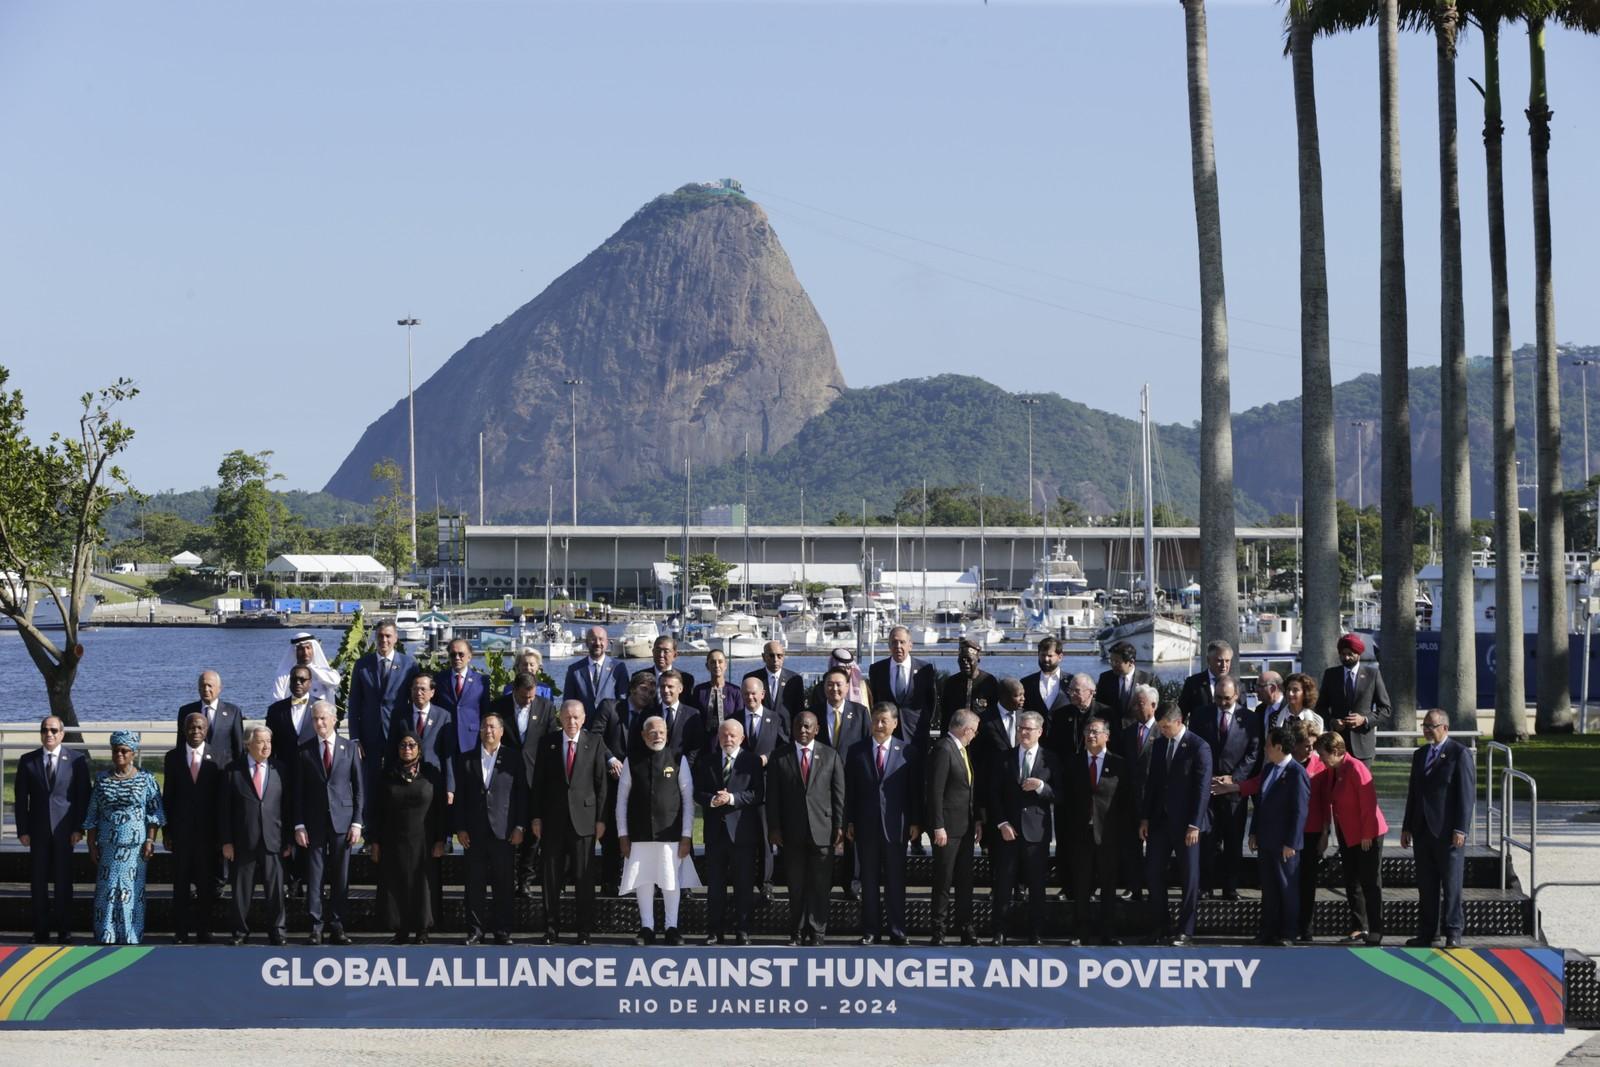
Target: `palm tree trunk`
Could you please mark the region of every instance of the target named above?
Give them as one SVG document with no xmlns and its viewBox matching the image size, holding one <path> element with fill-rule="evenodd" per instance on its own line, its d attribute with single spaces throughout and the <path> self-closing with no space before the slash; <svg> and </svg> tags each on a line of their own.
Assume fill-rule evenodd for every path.
<svg viewBox="0 0 1600 1067">
<path fill-rule="evenodd" d="M 1380 321 L 1382 564 L 1382 668 L 1396 721 L 1410 726 L 1416 708 L 1414 531 L 1406 289 L 1399 123 L 1398 0 L 1384 0 L 1379 25 L 1380 119 Z"/>
<path fill-rule="evenodd" d="M 1222 639 L 1237 647 L 1238 605 L 1228 339 L 1219 201 L 1209 86 L 1205 0 L 1182 0 L 1185 15 L 1188 102 L 1201 295 L 1201 479 L 1200 522 L 1203 590 L 1202 627 L 1207 640 Z"/>
<path fill-rule="evenodd" d="M 1510 743 L 1526 736 L 1526 702 L 1521 569 L 1521 535 L 1517 485 L 1515 393 L 1505 223 L 1502 104 L 1499 65 L 1499 21 L 1487 17 L 1482 24 L 1485 63 L 1483 136 L 1486 150 L 1488 224 L 1492 296 L 1493 392 L 1494 534 L 1497 562 L 1495 582 L 1496 624 L 1495 653 L 1496 699 L 1494 739 Z"/>
<path fill-rule="evenodd" d="M 1570 732 L 1574 726 L 1569 684 L 1569 634 L 1560 456 L 1561 439 L 1558 354 L 1556 349 L 1548 163 L 1551 135 L 1545 71 L 1544 20 L 1535 17 L 1528 24 L 1530 48 L 1530 95 L 1527 113 L 1531 145 L 1535 256 L 1536 395 L 1536 434 L 1538 479 L 1539 625 L 1537 656 L 1538 686 L 1536 729 L 1539 734 Z"/>
<path fill-rule="evenodd" d="M 1337 529 L 1334 406 L 1331 372 L 1322 175 L 1313 60 L 1314 29 L 1303 8 L 1295 8 L 1290 15 L 1290 43 L 1298 150 L 1300 225 L 1300 269 L 1302 398 L 1301 402 L 1304 602 L 1302 612 L 1302 669 L 1315 678 L 1332 663 L 1339 632 L 1340 566 Z"/>
<path fill-rule="evenodd" d="M 1442 604 L 1438 606 L 1441 624 L 1440 700 L 1454 730 L 1477 734 L 1476 640 L 1473 601 L 1470 458 L 1468 428 L 1468 398 L 1463 295 L 1456 76 L 1456 50 L 1460 16 L 1454 0 L 1440 0 L 1434 16 L 1436 43 L 1440 170 L 1441 368 Z"/>
</svg>

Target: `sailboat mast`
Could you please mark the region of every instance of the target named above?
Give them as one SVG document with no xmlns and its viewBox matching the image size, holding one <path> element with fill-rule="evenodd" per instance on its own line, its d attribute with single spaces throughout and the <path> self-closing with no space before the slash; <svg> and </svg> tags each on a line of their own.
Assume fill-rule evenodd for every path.
<svg viewBox="0 0 1600 1067">
<path fill-rule="evenodd" d="M 692 492 L 692 460 L 686 456 L 685 464 L 686 476 L 685 503 L 685 515 L 682 536 L 680 579 L 680 612 L 683 617 L 683 622 L 687 623 L 687 600 L 690 590 L 689 533 Z"/>
<path fill-rule="evenodd" d="M 547 622 L 552 616 L 551 603 L 551 565 L 550 561 L 553 519 L 553 485 L 549 489 L 549 498 L 545 544 L 544 563 L 545 591 L 546 609 L 545 613 Z"/>
<path fill-rule="evenodd" d="M 1156 610 L 1156 571 L 1153 547 L 1152 485 L 1150 447 L 1151 443 L 1149 386 L 1147 382 L 1141 390 L 1141 459 L 1144 505 L 1143 513 L 1144 527 L 1144 566 L 1147 603 L 1153 615 Z"/>
<path fill-rule="evenodd" d="M 979 619 L 987 619 L 985 590 L 986 560 L 986 528 L 983 483 L 978 484 L 978 505 L 980 524 L 980 558 L 978 580 L 979 602 Z"/>
</svg>

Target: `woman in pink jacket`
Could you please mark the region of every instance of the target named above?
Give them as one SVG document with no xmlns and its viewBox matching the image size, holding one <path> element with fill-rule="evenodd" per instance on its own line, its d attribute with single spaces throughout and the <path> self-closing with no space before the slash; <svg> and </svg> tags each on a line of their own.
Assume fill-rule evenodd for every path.
<svg viewBox="0 0 1600 1067">
<path fill-rule="evenodd" d="M 1382 944 L 1383 930 L 1381 865 L 1384 838 L 1388 828 L 1378 803 L 1376 788 L 1370 771 L 1362 762 L 1347 753 L 1344 741 L 1335 731 L 1319 737 L 1316 748 L 1329 772 L 1324 777 L 1332 784 L 1327 794 L 1331 809 L 1332 823 L 1337 833 L 1348 899 L 1352 914 L 1353 928 L 1345 943 Z"/>
</svg>

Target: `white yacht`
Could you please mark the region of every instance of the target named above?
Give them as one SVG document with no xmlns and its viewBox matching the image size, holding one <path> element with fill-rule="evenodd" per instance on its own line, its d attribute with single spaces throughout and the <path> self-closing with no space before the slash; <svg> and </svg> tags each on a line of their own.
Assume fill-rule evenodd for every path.
<svg viewBox="0 0 1600 1067">
<path fill-rule="evenodd" d="M 653 619 L 642 618 L 630 620 L 625 626 L 619 638 L 621 657 L 637 659 L 650 659 L 655 643 L 661 632 L 657 623 Z"/>
<path fill-rule="evenodd" d="M 1004 633 L 992 619 L 981 617 L 968 621 L 962 629 L 961 637 L 981 648 L 990 648 L 1004 641 Z"/>
<path fill-rule="evenodd" d="M 692 588 L 686 604 L 686 619 L 707 622 L 713 621 L 717 618 L 718 610 L 709 586 L 703 585 L 697 585 Z"/>
<path fill-rule="evenodd" d="M 849 610 L 844 597 L 842 589 L 835 587 L 825 588 L 818 601 L 817 611 L 818 619 L 824 622 L 846 620 Z"/>
<path fill-rule="evenodd" d="M 761 630 L 759 618 L 743 612 L 724 615 L 715 622 L 708 640 L 710 647 L 721 647 L 728 659 L 756 659 L 761 656 L 765 640 Z"/>
<path fill-rule="evenodd" d="M 1066 554 L 1059 548 L 1041 563 L 1021 595 L 1020 606 L 1027 630 L 1067 637 L 1091 637 L 1104 623 L 1099 603 L 1089 593 L 1089 586 L 1080 563 L 1070 554 Z"/>
<path fill-rule="evenodd" d="M 932 627 L 938 641 L 956 641 L 963 635 L 965 627 L 965 613 L 960 604 L 953 601 L 938 601 L 932 617 Z"/>
<path fill-rule="evenodd" d="M 809 613 L 810 603 L 804 594 L 797 590 L 791 590 L 783 594 L 777 606 L 777 615 L 780 620 L 786 621 L 794 617 Z"/>
<path fill-rule="evenodd" d="M 419 613 L 413 608 L 401 608 L 396 610 L 394 620 L 397 639 L 410 647 L 426 641 L 426 631 L 420 621 Z"/>
<path fill-rule="evenodd" d="M 989 598 L 994 625 L 1004 629 L 1015 629 L 1026 628 L 1026 617 L 1022 608 L 1020 596 L 1012 593 L 996 593 Z"/>
</svg>

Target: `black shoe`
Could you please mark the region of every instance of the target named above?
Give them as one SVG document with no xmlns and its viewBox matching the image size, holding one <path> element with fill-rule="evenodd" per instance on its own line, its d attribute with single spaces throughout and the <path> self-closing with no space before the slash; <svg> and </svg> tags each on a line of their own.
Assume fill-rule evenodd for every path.
<svg viewBox="0 0 1600 1067">
<path fill-rule="evenodd" d="M 704 944 L 708 946 L 717 946 L 723 943 L 723 938 L 721 934 L 713 933 L 705 937 Z"/>
<path fill-rule="evenodd" d="M 1193 938 L 1188 935 L 1181 934 L 1172 938 L 1170 944 L 1174 947 L 1189 947 L 1193 945 Z"/>
<path fill-rule="evenodd" d="M 902 933 L 896 933 L 890 935 L 889 941 L 890 945 L 897 947 L 903 947 L 907 946 L 909 942 L 907 936 Z"/>
<path fill-rule="evenodd" d="M 322 944 L 323 939 L 321 933 L 317 931 L 313 931 L 309 936 L 306 943 L 311 946 L 318 946 Z"/>
<path fill-rule="evenodd" d="M 1339 944 L 1351 946 L 1364 943 L 1367 935 L 1363 932 L 1355 932 L 1340 939 Z"/>
<path fill-rule="evenodd" d="M 189 943 L 189 939 L 186 935 L 180 934 L 176 934 L 172 942 L 176 945 L 183 945 Z"/>
<path fill-rule="evenodd" d="M 1103 944 L 1108 947 L 1120 947 L 1124 944 L 1123 940 L 1115 937 L 1108 937 L 1104 939 Z M 1035 944 L 1039 944 L 1036 940 Z"/>
<path fill-rule="evenodd" d="M 57 940 L 58 944 L 67 945 L 72 943 L 72 935 L 69 933 L 63 933 L 58 935 Z"/>
<path fill-rule="evenodd" d="M 1448 936 L 1444 945 L 1448 949 L 1457 949 L 1463 947 L 1463 940 L 1461 936 Z"/>
<path fill-rule="evenodd" d="M 1406 947 L 1417 948 L 1426 948 L 1431 947 L 1435 944 L 1435 939 L 1421 936 L 1417 936 L 1406 940 L 1404 943 Z"/>
<path fill-rule="evenodd" d="M 45 944 L 49 942 L 49 934 L 35 934 L 31 939 L 31 943 L 36 944 Z"/>
<path fill-rule="evenodd" d="M 655 940 L 655 933 L 653 928 L 641 928 L 634 938 L 634 944 L 637 946 L 647 946 L 653 944 Z"/>
<path fill-rule="evenodd" d="M 230 937 L 229 944 L 233 946 L 239 946 L 245 944 L 247 939 L 245 935 L 237 934 Z"/>
<path fill-rule="evenodd" d="M 854 902 L 859 901 L 860 897 L 859 890 L 856 884 L 852 884 L 851 886 L 845 887 L 843 894 L 845 900 Z"/>
<path fill-rule="evenodd" d="M 979 943 L 976 934 L 971 931 L 965 931 L 961 936 L 961 944 L 966 947 L 976 947 Z"/>
<path fill-rule="evenodd" d="M 513 944 L 513 937 L 508 933 L 500 933 L 495 935 L 495 944 L 503 946 L 509 946 Z"/>
<path fill-rule="evenodd" d="M 756 903 L 765 904 L 772 898 L 774 892 L 772 884 L 770 883 L 764 883 L 755 891 Z"/>
<path fill-rule="evenodd" d="M 751 943 L 749 935 L 743 932 L 739 932 L 735 937 L 735 943 L 740 946 L 747 946 Z"/>
<path fill-rule="evenodd" d="M 482 935 L 478 933 L 471 933 L 465 938 L 464 943 L 467 946 L 479 946 L 482 942 Z"/>
<path fill-rule="evenodd" d="M 277 932 L 273 932 L 269 937 L 269 942 L 272 946 L 279 947 L 286 945 L 287 939 L 283 933 Z"/>
<path fill-rule="evenodd" d="M 351 938 L 347 935 L 343 929 L 336 929 L 328 939 L 332 944 L 340 946 L 348 946 L 353 943 Z"/>
<path fill-rule="evenodd" d="M 201 944 L 210 944 L 213 940 L 212 934 L 208 933 L 202 933 L 196 936 L 196 941 Z"/>
<path fill-rule="evenodd" d="M 1379 934 L 1380 935 L 1370 935 L 1366 938 L 1365 943 L 1366 945 L 1375 947 L 1383 945 L 1383 935 Z"/>
<path fill-rule="evenodd" d="M 426 945 L 430 944 L 430 935 L 426 932 L 422 932 L 416 935 L 415 943 L 419 945 Z"/>
<path fill-rule="evenodd" d="M 1226 901 L 1237 901 L 1241 899 L 1239 893 L 1235 890 L 1226 890 L 1221 893 L 1221 898 Z"/>
<path fill-rule="evenodd" d="M 943 933 L 936 932 L 929 938 L 929 945 L 932 947 L 941 947 L 945 945 L 945 937 Z"/>
<path fill-rule="evenodd" d="M 878 938 L 873 935 L 868 934 L 862 936 L 860 939 L 859 944 L 863 946 L 871 946 L 877 944 Z"/>
<path fill-rule="evenodd" d="M 529 894 L 529 888 L 525 882 L 519 881 L 514 885 L 514 896 L 521 898 L 526 898 Z"/>
<path fill-rule="evenodd" d="M 1312 934 L 1306 930 L 1298 933 L 1294 940 L 1297 945 L 1311 945 L 1314 941 Z"/>
<path fill-rule="evenodd" d="M 589 946 L 591 942 L 590 936 L 587 934 L 582 934 L 575 938 L 574 943 L 579 946 Z"/>
<path fill-rule="evenodd" d="M 1251 944 L 1258 946 L 1266 946 L 1276 943 L 1275 939 L 1264 935 L 1260 935 L 1251 940 Z"/>
<path fill-rule="evenodd" d="M 993 946 L 1005 946 L 1007 943 L 1007 937 L 1003 934 L 998 934 L 993 937 L 992 942 Z"/>
<path fill-rule="evenodd" d="M 665 933 L 665 941 L 668 946 L 681 946 L 683 943 L 683 938 L 677 927 L 668 927 Z"/>
<path fill-rule="evenodd" d="M 407 944 L 409 940 L 409 936 L 402 932 L 394 935 L 389 942 L 390 945 L 402 945 Z"/>
<path fill-rule="evenodd" d="M 790 947 L 798 947 L 802 945 L 802 941 L 799 935 L 792 935 L 787 940 L 786 944 Z"/>
</svg>

